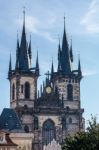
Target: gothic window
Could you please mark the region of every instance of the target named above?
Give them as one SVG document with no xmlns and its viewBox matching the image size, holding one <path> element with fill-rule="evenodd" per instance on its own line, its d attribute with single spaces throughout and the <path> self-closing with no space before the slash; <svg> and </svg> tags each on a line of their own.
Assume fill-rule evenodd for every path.
<svg viewBox="0 0 99 150">
<path fill-rule="evenodd" d="M 30 98 L 30 85 L 27 81 L 25 84 L 25 98 Z"/>
<path fill-rule="evenodd" d="M 12 100 L 15 99 L 15 86 L 13 82 L 12 89 Z"/>
<path fill-rule="evenodd" d="M 68 84 L 67 87 L 67 99 L 69 100 L 73 100 L 73 86 L 70 84 Z"/>
<path fill-rule="evenodd" d="M 72 118 L 69 118 L 69 124 L 72 124 Z"/>
<path fill-rule="evenodd" d="M 47 144 L 46 145 L 50 143 L 54 138 L 55 140 L 55 126 L 53 121 L 49 119 L 45 121 L 43 125 L 43 134 L 42 132 L 43 140 L 43 144 Z"/>
<path fill-rule="evenodd" d="M 34 130 L 37 130 L 38 128 L 38 117 L 34 117 Z"/>
<path fill-rule="evenodd" d="M 23 93 L 23 85 L 21 85 L 21 93 Z"/>
<path fill-rule="evenodd" d="M 29 133 L 29 128 L 26 124 L 24 127 L 24 131 L 27 133 Z"/>
</svg>

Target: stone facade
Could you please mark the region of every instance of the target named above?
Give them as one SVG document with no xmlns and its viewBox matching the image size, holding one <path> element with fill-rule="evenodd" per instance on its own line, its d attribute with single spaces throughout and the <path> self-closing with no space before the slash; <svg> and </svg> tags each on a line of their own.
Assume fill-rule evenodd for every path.
<svg viewBox="0 0 99 150">
<path fill-rule="evenodd" d="M 10 60 L 8 76 L 10 83 L 10 107 L 13 108 L 16 112 L 22 125 L 22 127 L 27 134 L 14 134 L 11 135 L 13 140 L 21 145 L 21 149 L 25 149 L 42 150 L 44 145 L 47 145 L 54 139 L 61 144 L 66 136 L 73 135 L 77 132 L 84 130 L 84 120 L 82 115 L 85 110 L 81 108 L 80 99 L 80 84 L 82 77 L 81 67 L 80 65 L 80 61 L 79 59 L 78 70 L 73 70 L 71 66 L 73 62 L 72 45 L 69 49 L 67 38 L 66 36 L 65 25 L 64 28 L 63 38 L 62 45 L 62 49 L 59 42 L 58 55 L 58 68 L 55 73 L 53 63 L 52 61 L 52 67 L 51 71 L 46 74 L 47 75 L 44 83 L 40 90 L 37 96 L 37 80 L 39 76 L 39 72 L 38 53 L 37 56 L 36 63 L 36 67 L 30 69 L 31 55 L 31 40 L 27 49 L 27 44 L 25 30 L 25 21 L 24 21 L 21 41 L 21 45 L 17 41 L 17 49 L 16 66 L 14 70 L 11 67 L 11 60 Z M 33 135 L 30 139 L 30 134 Z M 22 135 L 22 140 L 19 140 L 21 137 Z M 18 135 L 20 138 L 17 138 Z"/>
</svg>

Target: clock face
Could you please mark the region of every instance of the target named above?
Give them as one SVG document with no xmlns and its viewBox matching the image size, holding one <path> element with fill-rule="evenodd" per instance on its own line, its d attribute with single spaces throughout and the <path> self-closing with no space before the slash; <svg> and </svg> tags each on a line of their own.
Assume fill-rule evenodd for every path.
<svg viewBox="0 0 99 150">
<path fill-rule="evenodd" d="M 46 87 L 46 91 L 49 95 L 51 92 L 51 87 Z"/>
</svg>

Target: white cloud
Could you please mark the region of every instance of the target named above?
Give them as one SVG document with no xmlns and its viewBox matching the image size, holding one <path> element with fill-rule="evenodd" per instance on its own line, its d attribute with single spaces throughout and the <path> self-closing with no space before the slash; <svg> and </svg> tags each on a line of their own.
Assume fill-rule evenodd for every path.
<svg viewBox="0 0 99 150">
<path fill-rule="evenodd" d="M 38 22 L 37 18 L 30 16 L 26 16 L 25 23 L 26 21 L 26 27 L 29 32 L 37 32 L 37 28 L 39 24 L 39 20 Z M 15 21 L 21 28 L 22 24 L 22 19 L 16 19 Z"/>
<path fill-rule="evenodd" d="M 92 1 L 89 7 L 87 12 L 84 17 L 81 21 L 81 24 L 84 25 L 85 28 L 87 32 L 92 33 L 99 33 L 99 0 L 92 0 Z"/>
<path fill-rule="evenodd" d="M 54 24 L 55 20 L 55 16 L 50 16 L 50 17 L 47 21 L 46 26 L 42 23 L 44 22 L 41 22 L 36 18 L 32 16 L 26 16 L 26 20 L 25 18 L 26 22 L 26 29 L 30 32 L 37 34 L 37 35 L 42 37 L 50 41 L 51 42 L 55 42 L 56 41 L 51 35 L 48 31 L 44 31 L 44 26 L 45 28 L 45 29 L 49 30 L 47 29 L 49 28 Z M 22 19 L 18 19 L 14 21 L 17 23 L 21 28 L 22 26 Z"/>
</svg>

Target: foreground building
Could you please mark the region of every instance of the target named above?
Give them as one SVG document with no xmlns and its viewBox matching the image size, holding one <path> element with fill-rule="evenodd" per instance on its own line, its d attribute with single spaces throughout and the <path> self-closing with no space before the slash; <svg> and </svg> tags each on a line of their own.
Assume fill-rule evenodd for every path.
<svg viewBox="0 0 99 150">
<path fill-rule="evenodd" d="M 74 135 L 76 132 L 84 130 L 84 120 L 82 116 L 84 109 L 81 108 L 80 91 L 80 84 L 82 77 L 82 73 L 81 68 L 80 59 L 78 63 L 78 68 L 75 70 L 72 69 L 73 60 L 72 43 L 70 47 L 69 46 L 66 34 L 65 23 L 65 18 L 64 21 L 64 29 L 62 43 L 62 47 L 59 41 L 58 50 L 58 62 L 57 71 L 54 71 L 54 66 L 52 61 L 51 71 L 48 72 L 46 78 L 41 87 L 40 92 L 37 92 L 37 82 L 40 72 L 38 57 L 37 53 L 36 66 L 31 68 L 32 57 L 31 42 L 31 38 L 29 44 L 27 44 L 26 34 L 25 29 L 25 14 L 24 16 L 23 28 L 22 32 L 21 43 L 17 38 L 16 61 L 15 68 L 12 70 L 11 57 L 10 58 L 8 77 L 10 84 L 10 109 L 2 111 L 1 117 L 0 128 L 3 129 L 9 130 L 9 127 L 14 140 L 14 134 L 21 134 L 19 135 L 26 134 L 32 136 L 32 145 L 29 149 L 39 150 L 43 150 L 43 145 L 48 145 L 54 138 L 58 143 L 62 143 L 65 137 L 69 135 Z M 8 115 L 9 119 L 5 119 L 4 114 L 9 114 L 9 112 L 13 115 Z M 12 122 L 11 120 L 12 117 Z M 24 135 L 23 138 L 24 140 Z"/>
<path fill-rule="evenodd" d="M 0 131 L 0 150 L 17 150 L 17 144 L 13 143 L 13 142 L 9 136 L 9 133 L 3 132 L 5 131 Z"/>
</svg>

